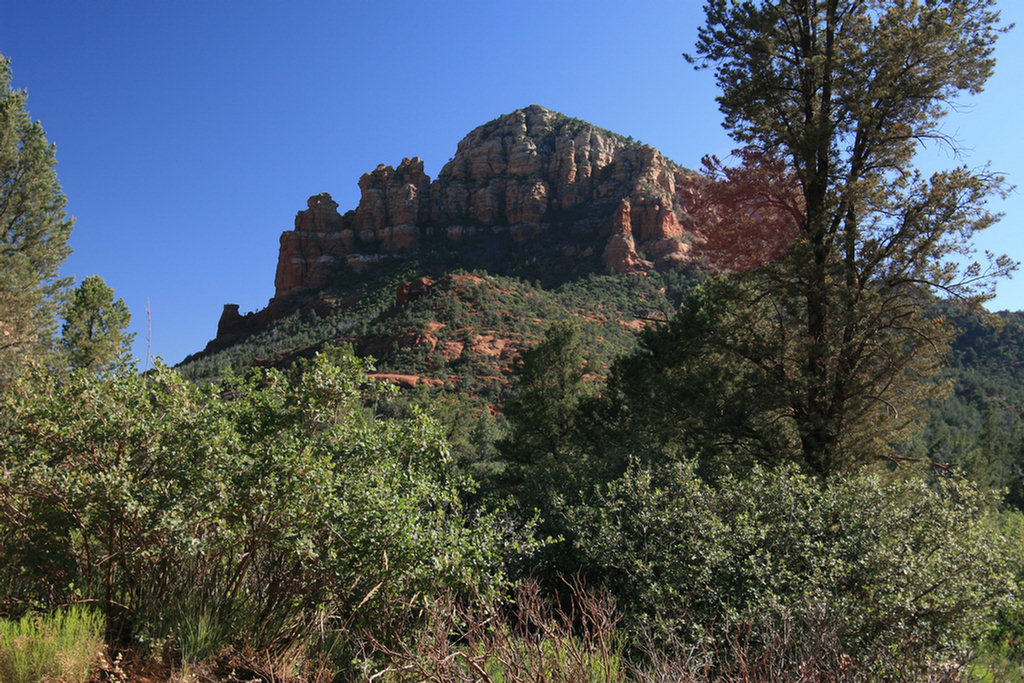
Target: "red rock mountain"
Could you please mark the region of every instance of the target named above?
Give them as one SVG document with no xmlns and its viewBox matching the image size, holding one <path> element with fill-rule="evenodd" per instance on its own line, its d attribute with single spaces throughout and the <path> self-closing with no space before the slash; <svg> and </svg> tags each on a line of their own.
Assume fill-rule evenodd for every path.
<svg viewBox="0 0 1024 683">
<path fill-rule="evenodd" d="M 294 230 L 283 233 L 275 281 L 277 298 L 325 286 L 339 268 L 358 271 L 388 255 L 413 254 L 428 235 L 455 242 L 479 236 L 505 236 L 520 245 L 545 234 L 559 233 L 577 238 L 550 257 L 576 257 L 581 236 L 608 270 L 622 272 L 675 267 L 689 261 L 684 211 L 680 200 L 696 176 L 673 163 L 654 149 L 535 105 L 501 117 L 474 130 L 460 142 L 456 153 L 433 182 L 424 172 L 420 158 L 405 159 L 395 168 L 383 164 L 360 178 L 361 200 L 355 209 L 339 215 L 338 206 L 326 192 L 309 198 L 307 209 L 298 213 Z"/>
<path fill-rule="evenodd" d="M 404 158 L 397 168 L 382 164 L 359 179 L 361 197 L 357 207 L 342 214 L 328 193 L 313 195 L 296 217 L 294 229 L 281 234 L 274 297 L 265 310 L 241 316 L 236 305 L 225 306 L 216 337 L 206 351 L 225 347 L 301 307 L 322 307 L 326 303 L 317 293 L 332 286 L 346 273 L 366 273 L 384 262 L 462 249 L 462 255 L 490 256 L 488 261 L 450 263 L 450 267 L 523 275 L 513 264 L 530 263 L 529 277 L 596 272 L 641 273 L 651 270 L 679 269 L 701 258 L 700 246 L 710 242 L 694 222 L 707 213 L 692 210 L 708 179 L 673 163 L 654 148 L 533 104 L 473 129 L 458 145 L 455 155 L 432 181 L 425 173 L 421 158 Z M 342 291 L 341 298 L 359 295 Z"/>
</svg>

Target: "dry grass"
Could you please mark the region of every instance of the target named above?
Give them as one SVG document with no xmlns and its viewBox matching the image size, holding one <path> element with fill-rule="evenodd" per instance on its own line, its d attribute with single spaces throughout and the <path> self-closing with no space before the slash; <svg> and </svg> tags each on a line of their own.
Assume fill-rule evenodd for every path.
<svg viewBox="0 0 1024 683">
<path fill-rule="evenodd" d="M 367 662 L 378 662 L 376 667 L 368 665 L 361 678 L 368 683 L 880 683 L 957 683 L 971 679 L 963 663 L 929 666 L 917 661 L 903 661 L 881 652 L 877 658 L 857 660 L 844 652 L 840 637 L 824 616 L 797 621 L 780 615 L 758 628 L 737 629 L 726 637 L 700 639 L 699 645 L 657 642 L 636 643 L 627 651 L 617 626 L 619 619 L 611 600 L 604 594 L 587 591 L 580 582 L 572 582 L 568 605 L 545 602 L 536 583 L 523 584 L 512 605 L 485 600 L 469 605 L 447 597 L 430 604 L 413 639 L 389 644 L 370 636 Z"/>
<path fill-rule="evenodd" d="M 83 683 L 88 680 L 91 670 L 98 664 L 103 648 L 102 633 L 104 620 L 95 612 L 77 606 L 47 615 L 28 615 L 16 621 L 0 620 L 0 683 Z"/>
<path fill-rule="evenodd" d="M 440 683 L 608 683 L 625 680 L 624 662 L 615 631 L 617 616 L 607 596 L 588 592 L 579 581 L 570 584 L 572 599 L 567 607 L 544 600 L 536 583 L 527 582 L 518 590 L 514 604 L 505 604 L 492 600 L 480 600 L 471 605 L 446 597 L 431 603 L 425 614 L 425 622 L 411 641 L 389 644 L 371 634 L 367 636 L 370 656 L 367 661 L 385 661 L 385 665 L 365 672 L 365 681 L 379 683 L 409 683 L 425 681 Z"/>
</svg>

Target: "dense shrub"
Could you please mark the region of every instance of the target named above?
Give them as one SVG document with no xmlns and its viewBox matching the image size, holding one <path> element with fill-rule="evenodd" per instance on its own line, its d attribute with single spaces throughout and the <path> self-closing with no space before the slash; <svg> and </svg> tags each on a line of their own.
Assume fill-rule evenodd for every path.
<svg viewBox="0 0 1024 683">
<path fill-rule="evenodd" d="M 468 519 L 459 498 L 468 483 L 455 475 L 437 424 L 416 414 L 400 421 L 377 419 L 371 409 L 377 387 L 366 379 L 366 364 L 347 354 L 336 354 L 334 364 L 321 357 L 289 376 L 271 370 L 228 382 L 217 390 L 200 388 L 161 368 L 145 376 L 123 376 L 102 381 L 82 372 L 63 383 L 41 375 L 2 396 L 0 442 L 0 551 L 0 593 L 9 612 L 88 599 L 99 601 L 124 640 L 184 660 L 199 660 L 231 645 L 281 655 L 302 647 L 312 632 L 385 619 L 413 594 L 440 586 L 478 590 L 501 580 L 499 538 L 488 519 Z"/>
<path fill-rule="evenodd" d="M 753 647 L 778 622 L 803 625 L 805 637 L 834 632 L 845 655 L 882 678 L 887 670 L 907 672 L 908 662 L 922 671 L 965 662 L 990 622 L 995 606 L 1012 602 L 1015 589 L 1013 565 L 1007 542 L 993 526 L 987 499 L 970 483 L 949 477 L 931 486 L 920 477 L 897 481 L 866 475 L 837 478 L 825 485 L 788 467 L 773 472 L 757 469 L 741 480 L 729 478 L 712 485 L 695 476 L 693 467 L 677 464 L 646 468 L 633 464 L 623 476 L 598 492 L 590 505 L 575 508 L 570 515 L 583 563 L 601 577 L 626 610 L 626 626 L 635 634 L 650 634 L 659 642 L 705 647 L 723 635 L 746 629 Z"/>
</svg>

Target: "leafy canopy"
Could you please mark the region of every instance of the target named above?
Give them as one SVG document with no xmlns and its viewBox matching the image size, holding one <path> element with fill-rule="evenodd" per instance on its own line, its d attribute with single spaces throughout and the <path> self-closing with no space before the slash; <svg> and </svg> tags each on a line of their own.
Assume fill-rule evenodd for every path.
<svg viewBox="0 0 1024 683">
<path fill-rule="evenodd" d="M 257 372 L 217 387 L 198 387 L 162 366 L 145 375 L 74 372 L 65 378 L 31 373 L 0 397 L 0 468 L 0 556 L 1 611 L 91 599 L 103 606 L 112 625 L 145 650 L 167 648 L 183 657 L 202 656 L 185 638 L 200 623 L 223 635 L 216 644 L 281 653 L 318 631 L 314 624 L 382 624 L 406 601 L 438 587 L 480 591 L 501 583 L 500 556 L 518 538 L 482 514 L 470 516 L 461 501 L 471 484 L 455 473 L 438 425 L 418 414 L 401 421 L 377 418 L 370 407 L 381 388 L 366 377 L 367 364 L 341 350 L 330 359 L 323 354 L 287 375 L 275 371 Z"/>
<path fill-rule="evenodd" d="M 697 475 L 692 464 L 670 463 L 646 467 L 634 461 L 621 478 L 599 489 L 590 505 L 574 507 L 569 514 L 577 551 L 591 580 L 601 579 L 620 604 L 630 605 L 623 625 L 629 631 L 685 647 L 715 646 L 739 630 L 754 650 L 764 646 L 775 620 L 792 619 L 795 638 L 812 642 L 822 634 L 836 633 L 843 650 L 876 680 L 890 680 L 886 673 L 911 665 L 922 672 L 965 660 L 988 626 L 994 609 L 1015 607 L 1019 544 L 999 530 L 1003 520 L 992 512 L 991 499 L 966 480 L 949 477 L 932 485 L 923 476 L 894 481 L 866 473 L 834 478 L 824 484 L 788 465 L 771 471 L 755 467 L 745 478 L 727 477 L 712 485 Z"/>
</svg>

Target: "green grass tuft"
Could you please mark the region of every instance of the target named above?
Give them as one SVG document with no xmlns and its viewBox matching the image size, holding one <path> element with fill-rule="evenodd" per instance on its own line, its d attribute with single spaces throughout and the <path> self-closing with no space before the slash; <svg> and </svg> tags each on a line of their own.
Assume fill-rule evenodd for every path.
<svg viewBox="0 0 1024 683">
<path fill-rule="evenodd" d="M 0 620 L 0 683 L 36 683 L 42 681 L 58 683 L 85 683 L 102 649 L 103 617 L 96 612 L 82 607 L 72 607 L 49 615 L 27 615 L 19 620 Z"/>
</svg>

